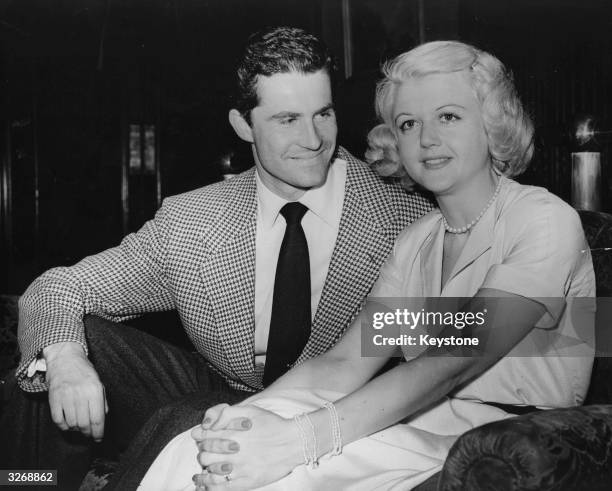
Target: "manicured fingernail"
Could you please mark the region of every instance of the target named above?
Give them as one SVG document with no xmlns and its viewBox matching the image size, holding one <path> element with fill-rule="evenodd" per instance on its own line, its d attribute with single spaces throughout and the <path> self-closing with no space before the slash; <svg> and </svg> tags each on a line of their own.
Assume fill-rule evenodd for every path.
<svg viewBox="0 0 612 491">
<path fill-rule="evenodd" d="M 236 442 L 231 442 L 229 445 L 229 449 L 232 451 L 238 451 L 240 447 L 238 443 Z"/>
<path fill-rule="evenodd" d="M 231 472 L 232 468 L 233 467 L 229 464 L 224 464 L 221 466 L 221 470 L 224 472 Z"/>
<path fill-rule="evenodd" d="M 204 478 L 204 474 L 200 473 L 202 474 L 196 474 L 192 476 L 192 480 L 199 490 L 200 489 L 204 489 L 199 486 L 204 486 L 204 481 L 203 483 Z"/>
<path fill-rule="evenodd" d="M 252 423 L 250 419 L 244 419 L 241 424 L 241 426 L 245 429 L 249 429 L 252 427 Z"/>
</svg>

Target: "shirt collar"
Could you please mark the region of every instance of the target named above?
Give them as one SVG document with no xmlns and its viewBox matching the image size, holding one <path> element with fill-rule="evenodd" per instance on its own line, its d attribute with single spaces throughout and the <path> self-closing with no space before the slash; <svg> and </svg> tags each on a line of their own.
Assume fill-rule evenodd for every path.
<svg viewBox="0 0 612 491">
<path fill-rule="evenodd" d="M 339 159 L 335 159 L 330 166 L 325 183 L 320 187 L 306 191 L 297 201 L 304 205 L 323 221 L 331 226 L 337 225 L 341 216 L 346 178 L 346 161 Z M 258 217 L 265 228 L 271 228 L 277 219 L 281 209 L 289 201 L 272 192 L 262 181 L 258 171 L 256 171 L 256 179 L 258 202 Z"/>
</svg>

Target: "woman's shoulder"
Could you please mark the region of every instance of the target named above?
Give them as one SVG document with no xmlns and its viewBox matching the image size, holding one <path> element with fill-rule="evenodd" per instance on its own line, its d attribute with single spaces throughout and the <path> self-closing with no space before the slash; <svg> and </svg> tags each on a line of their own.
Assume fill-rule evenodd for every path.
<svg viewBox="0 0 612 491">
<path fill-rule="evenodd" d="M 505 178 L 504 194 L 499 201 L 497 212 L 498 220 L 523 224 L 545 220 L 551 224 L 562 223 L 566 226 L 575 225 L 581 226 L 579 216 L 575 209 L 553 193 L 542 187 L 521 184 L 511 179 Z"/>
<path fill-rule="evenodd" d="M 402 249 L 411 248 L 424 242 L 437 228 L 442 218 L 438 208 L 435 208 L 405 227 L 396 239 L 395 250 Z"/>
</svg>

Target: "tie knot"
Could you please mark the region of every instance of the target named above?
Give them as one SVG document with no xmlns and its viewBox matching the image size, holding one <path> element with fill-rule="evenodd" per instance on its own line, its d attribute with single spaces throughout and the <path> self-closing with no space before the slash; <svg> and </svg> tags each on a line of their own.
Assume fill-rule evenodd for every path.
<svg viewBox="0 0 612 491">
<path fill-rule="evenodd" d="M 304 215 L 308 210 L 306 206 L 298 202 L 291 202 L 286 204 L 281 208 L 280 212 L 285 219 L 288 225 L 299 224 Z"/>
</svg>

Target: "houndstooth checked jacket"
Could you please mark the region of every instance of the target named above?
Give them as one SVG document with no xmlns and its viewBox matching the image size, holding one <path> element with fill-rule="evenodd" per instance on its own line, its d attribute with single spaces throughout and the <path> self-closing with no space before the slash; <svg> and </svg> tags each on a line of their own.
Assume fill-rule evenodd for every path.
<svg viewBox="0 0 612 491">
<path fill-rule="evenodd" d="M 254 364 L 254 321 L 255 245 L 257 208 L 255 172 L 253 168 L 232 179 L 166 199 L 157 214 L 138 231 L 125 237 L 119 246 L 86 258 L 73 266 L 51 269 L 35 280 L 20 300 L 19 339 L 22 357 L 17 373 L 22 388 L 28 392 L 46 390 L 45 382 L 26 377 L 28 364 L 49 344 L 64 341 L 77 341 L 86 347 L 82 318 L 86 314 L 94 314 L 119 322 L 147 312 L 177 309 L 185 330 L 199 353 L 235 388 L 251 391 L 262 389 L 262 371 Z M 431 204 L 420 195 L 407 193 L 398 186 L 386 183 L 366 166 L 340 147 L 336 156 L 347 161 L 347 177 L 342 215 L 337 239 L 319 305 L 314 318 L 310 338 L 297 362 L 318 355 L 331 347 L 350 323 L 377 278 L 379 270 L 402 229 L 431 208 Z"/>
</svg>

